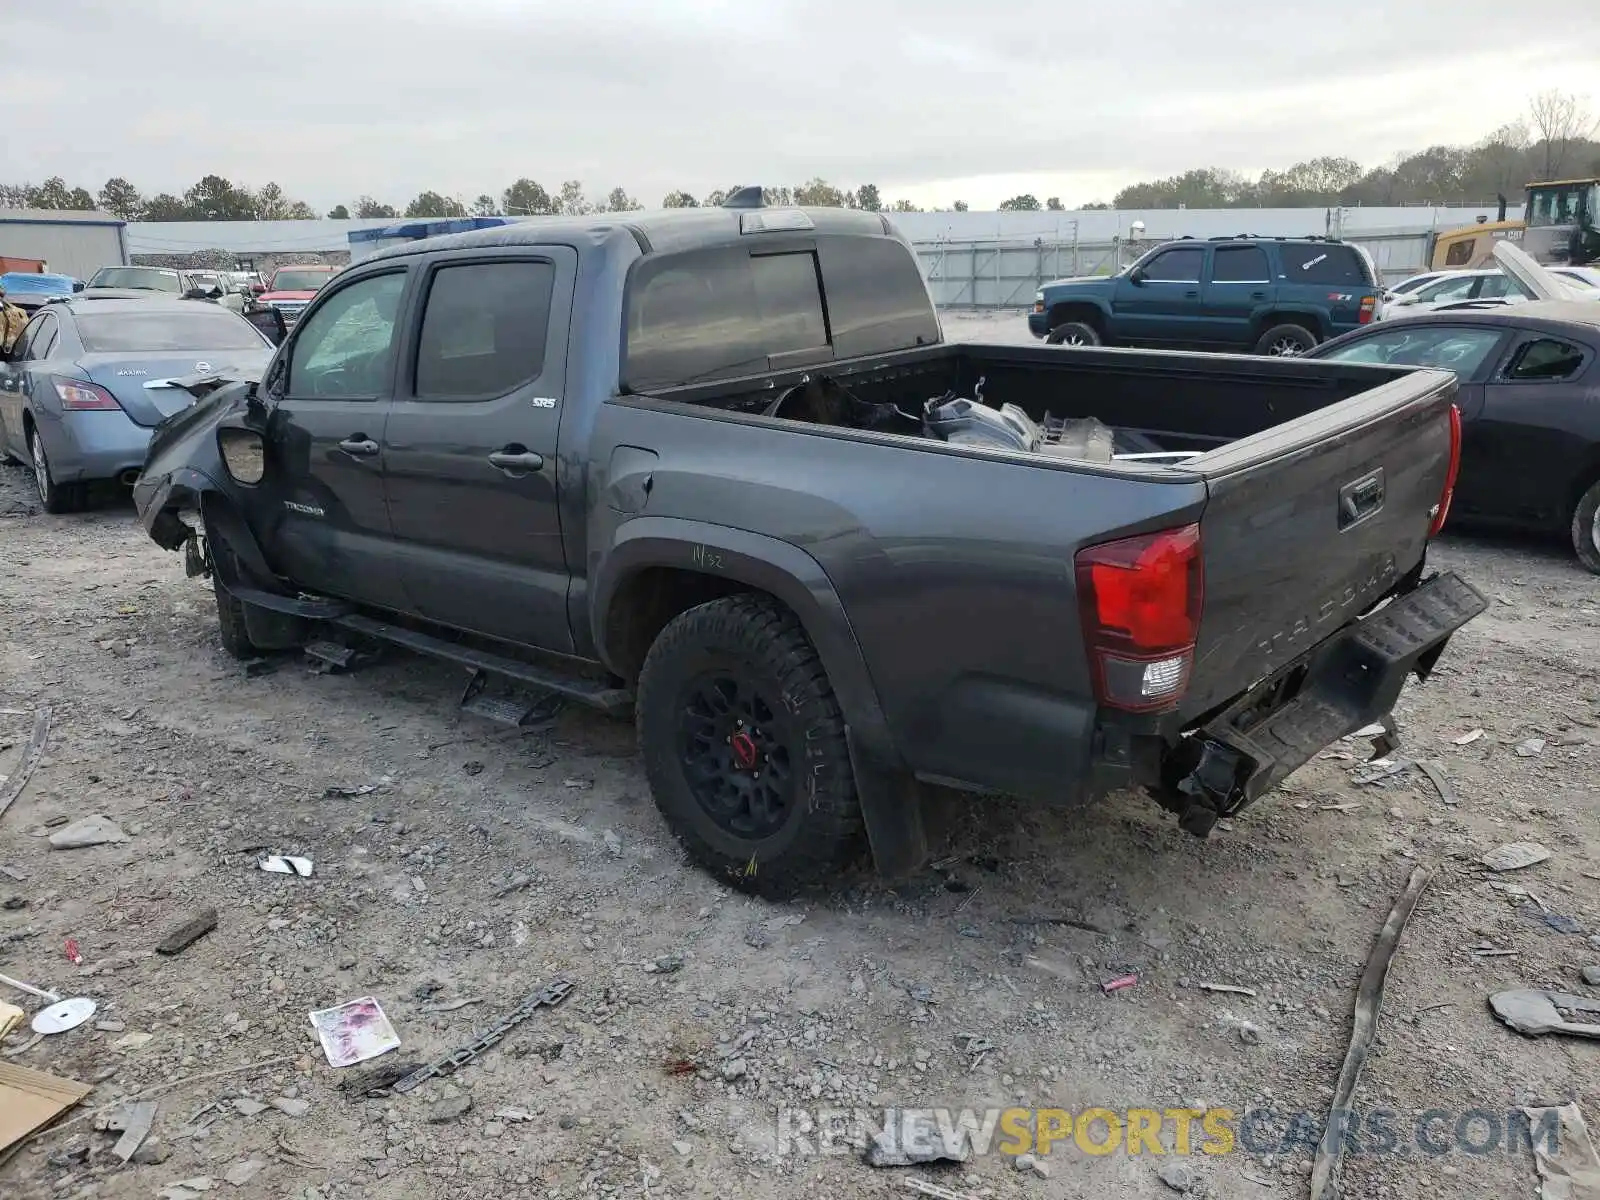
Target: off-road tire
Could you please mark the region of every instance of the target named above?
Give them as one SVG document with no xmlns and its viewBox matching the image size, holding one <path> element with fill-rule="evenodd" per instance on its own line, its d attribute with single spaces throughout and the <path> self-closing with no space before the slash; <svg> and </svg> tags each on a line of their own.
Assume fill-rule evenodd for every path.
<svg viewBox="0 0 1600 1200">
<path fill-rule="evenodd" d="M 1308 352 L 1319 343 L 1315 333 L 1300 324 L 1285 323 L 1268 328 L 1256 342 L 1253 352 L 1258 355 L 1271 356 L 1296 356 Z M 1291 353 L 1277 348 L 1286 345 L 1299 347 Z"/>
<path fill-rule="evenodd" d="M 791 895 L 805 887 L 825 883 L 863 854 L 865 843 L 863 822 L 846 740 L 844 719 L 818 654 L 794 615 L 770 597 L 742 593 L 706 603 L 681 613 L 664 628 L 648 652 L 639 677 L 636 698 L 636 722 L 641 752 L 654 799 L 670 828 L 696 863 L 739 888 L 771 896 Z M 684 764 L 682 722 L 697 681 L 722 668 L 742 672 L 759 688 L 782 699 L 782 743 L 790 765 L 790 788 L 782 825 L 765 838 L 746 838 L 718 823 L 695 795 Z"/>
<path fill-rule="evenodd" d="M 1072 321 L 1057 326 L 1051 329 L 1046 339 L 1048 344 L 1060 345 L 1099 346 L 1103 344 L 1103 339 L 1097 330 L 1086 322 Z"/>
<path fill-rule="evenodd" d="M 1573 546 L 1580 563 L 1590 572 L 1600 575 L 1600 479 L 1595 479 L 1576 503 L 1571 522 L 1570 533 Z"/>
<path fill-rule="evenodd" d="M 211 579 L 217 607 L 220 639 L 224 650 L 230 657 L 242 661 L 260 657 L 260 651 L 250 640 L 245 621 L 245 604 L 226 591 L 214 566 Z M 232 557 L 232 552 L 223 541 L 213 534 L 207 533 L 207 551 L 214 564 L 220 555 Z"/>
<path fill-rule="evenodd" d="M 40 497 L 41 505 L 47 513 L 60 515 L 77 512 L 85 506 L 86 490 L 83 484 L 60 484 L 55 481 L 43 441 L 36 429 L 28 428 L 26 438 L 37 493 Z"/>
</svg>

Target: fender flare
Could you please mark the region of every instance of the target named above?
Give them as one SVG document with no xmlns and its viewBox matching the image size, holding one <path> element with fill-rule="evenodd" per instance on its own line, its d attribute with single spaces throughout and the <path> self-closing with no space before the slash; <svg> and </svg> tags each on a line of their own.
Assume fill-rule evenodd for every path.
<svg viewBox="0 0 1600 1200">
<path fill-rule="evenodd" d="M 1320 339 L 1328 338 L 1331 324 L 1327 314 L 1311 306 L 1273 304 L 1265 305 L 1252 317 L 1252 335 L 1258 339 L 1273 326 L 1281 324 L 1296 324 L 1309 325 L 1313 333 Z"/>
<path fill-rule="evenodd" d="M 870 845 L 879 872 L 891 877 L 907 875 L 927 859 L 927 844 L 920 788 L 896 748 L 863 655 L 836 590 L 819 562 L 803 549 L 771 537 L 711 523 L 676 518 L 643 516 L 627 520 L 592 572 L 588 589 L 590 616 L 600 659 L 613 671 L 618 665 L 606 639 L 611 609 L 622 586 L 643 569 L 662 567 L 727 579 L 770 594 L 792 610 L 819 654 L 845 719 L 853 769 Z"/>
<path fill-rule="evenodd" d="M 611 670 L 617 667 L 612 647 L 607 645 L 608 618 L 619 591 L 628 580 L 646 568 L 661 567 L 726 579 L 771 594 L 793 611 L 818 652 L 847 721 L 864 746 L 887 752 L 892 744 L 876 691 L 842 603 L 821 565 L 803 549 L 771 537 L 724 526 L 676 518 L 641 516 L 626 522 L 592 574 L 588 591 L 591 619 L 600 658 Z"/>
<path fill-rule="evenodd" d="M 1080 306 L 1095 309 L 1102 324 L 1109 322 L 1111 315 L 1110 302 L 1103 297 L 1081 295 L 1075 296 L 1071 295 L 1053 298 L 1046 292 L 1045 311 L 1048 324 L 1053 324 L 1053 315 L 1058 308 L 1073 306 Z"/>
</svg>

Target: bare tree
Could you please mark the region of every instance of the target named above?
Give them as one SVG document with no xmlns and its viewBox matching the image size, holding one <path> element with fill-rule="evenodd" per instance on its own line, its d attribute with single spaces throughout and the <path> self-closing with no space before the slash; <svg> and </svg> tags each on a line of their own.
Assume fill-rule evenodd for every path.
<svg viewBox="0 0 1600 1200">
<path fill-rule="evenodd" d="M 1575 142 L 1586 140 L 1600 125 L 1589 108 L 1585 98 L 1556 89 L 1537 94 L 1530 102 L 1530 118 L 1543 152 L 1544 170 L 1543 178 L 1548 181 L 1558 178 L 1570 149 Z"/>
</svg>

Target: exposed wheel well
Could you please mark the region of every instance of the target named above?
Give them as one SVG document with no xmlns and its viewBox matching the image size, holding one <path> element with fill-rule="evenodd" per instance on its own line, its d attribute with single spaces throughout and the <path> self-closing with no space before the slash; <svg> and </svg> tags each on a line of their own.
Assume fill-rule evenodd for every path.
<svg viewBox="0 0 1600 1200">
<path fill-rule="evenodd" d="M 1103 335 L 1105 331 L 1104 315 L 1096 306 L 1079 302 L 1064 302 L 1056 305 L 1049 309 L 1049 324 L 1052 329 L 1069 322 L 1082 322 Z"/>
<path fill-rule="evenodd" d="M 1560 517 L 1563 523 L 1571 521 L 1579 502 L 1588 490 L 1600 480 L 1600 458 L 1588 464 L 1579 472 L 1567 498 Z"/>
<path fill-rule="evenodd" d="M 698 605 L 733 594 L 745 592 L 766 594 L 739 581 L 684 569 L 658 566 L 646 568 L 629 577 L 618 589 L 612 600 L 606 618 L 605 641 L 613 669 L 630 683 L 636 682 L 645 658 L 662 629 L 679 614 Z"/>
<path fill-rule="evenodd" d="M 1297 312 L 1269 313 L 1257 319 L 1254 328 L 1255 335 L 1259 337 L 1271 328 L 1281 325 L 1294 325 L 1304 329 L 1319 341 L 1325 337 L 1321 320 L 1312 314 Z"/>
</svg>

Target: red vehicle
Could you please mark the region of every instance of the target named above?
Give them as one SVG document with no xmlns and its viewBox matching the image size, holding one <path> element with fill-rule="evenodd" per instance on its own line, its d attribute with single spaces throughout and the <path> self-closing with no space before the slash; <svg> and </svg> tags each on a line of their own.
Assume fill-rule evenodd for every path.
<svg viewBox="0 0 1600 1200">
<path fill-rule="evenodd" d="M 337 267 L 325 265 L 291 265 L 278 268 L 267 282 L 265 290 L 257 297 L 258 303 L 277 310 L 283 318 L 286 329 L 293 328 L 301 313 L 312 298 L 337 272 Z"/>
</svg>

